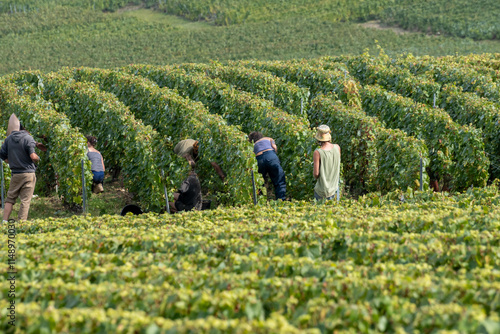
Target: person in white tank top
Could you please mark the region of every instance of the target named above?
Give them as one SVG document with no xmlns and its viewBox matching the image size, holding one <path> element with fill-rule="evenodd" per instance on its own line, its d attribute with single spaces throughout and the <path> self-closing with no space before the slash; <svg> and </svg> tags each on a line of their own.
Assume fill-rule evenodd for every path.
<svg viewBox="0 0 500 334">
<path fill-rule="evenodd" d="M 339 145 L 331 143 L 330 128 L 326 125 L 322 125 L 317 128 L 317 133 L 315 137 L 318 141 L 321 147 L 313 152 L 313 175 L 317 182 L 314 189 L 314 195 L 316 200 L 329 200 L 334 198 L 335 194 L 338 190 L 340 174 L 341 151 Z"/>
</svg>

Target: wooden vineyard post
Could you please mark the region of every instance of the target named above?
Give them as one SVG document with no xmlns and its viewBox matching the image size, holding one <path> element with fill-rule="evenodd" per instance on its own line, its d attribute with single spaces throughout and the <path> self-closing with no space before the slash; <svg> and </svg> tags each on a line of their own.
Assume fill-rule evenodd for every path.
<svg viewBox="0 0 500 334">
<path fill-rule="evenodd" d="M 257 203 L 256 191 L 254 175 L 253 168 L 251 171 L 252 184 L 253 192 L 253 200 L 255 206 Z"/>
<path fill-rule="evenodd" d="M 423 191 L 423 161 L 421 156 L 420 159 L 420 191 Z"/>
<path fill-rule="evenodd" d="M 2 211 L 4 208 L 4 174 L 3 161 L 0 161 L 1 169 L 1 203 Z"/>
<path fill-rule="evenodd" d="M 165 184 L 163 184 L 165 198 L 167 211 L 170 215 L 170 210 L 168 196 L 167 189 Z M 162 168 L 162 178 L 164 178 L 165 174 L 164 175 L 164 171 Z"/>
<path fill-rule="evenodd" d="M 86 193 L 85 180 L 84 159 L 81 160 L 82 178 L 82 189 L 83 207 L 83 214 L 86 215 Z"/>
</svg>

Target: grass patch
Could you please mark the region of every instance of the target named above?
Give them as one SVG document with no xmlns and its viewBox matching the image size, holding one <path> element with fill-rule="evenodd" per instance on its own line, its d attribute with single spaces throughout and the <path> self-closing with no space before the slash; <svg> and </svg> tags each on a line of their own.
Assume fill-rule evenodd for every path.
<svg viewBox="0 0 500 334">
<path fill-rule="evenodd" d="M 174 27 L 179 28 L 190 30 L 196 30 L 209 29 L 214 27 L 214 25 L 210 23 L 204 22 L 195 22 L 173 15 L 168 15 L 155 11 L 148 9 L 141 8 L 143 9 L 128 11 L 118 14 L 119 13 L 108 14 L 115 17 L 132 17 L 144 22 L 151 22 L 163 24 L 170 25 Z"/>
<path fill-rule="evenodd" d="M 123 187 L 121 180 L 112 181 L 110 177 L 106 177 L 104 185 L 104 192 L 100 194 L 94 194 L 87 200 L 87 212 L 92 216 L 100 216 L 106 214 L 112 215 L 119 214 L 125 205 L 132 203 L 130 195 Z M 35 194 L 31 202 L 29 214 L 29 220 L 38 219 L 44 219 L 50 217 L 71 217 L 75 215 L 82 215 L 81 210 L 73 210 L 63 205 L 59 197 L 55 193 L 47 197 L 40 197 Z M 19 208 L 19 201 L 18 199 L 10 218 L 17 219 Z"/>
</svg>

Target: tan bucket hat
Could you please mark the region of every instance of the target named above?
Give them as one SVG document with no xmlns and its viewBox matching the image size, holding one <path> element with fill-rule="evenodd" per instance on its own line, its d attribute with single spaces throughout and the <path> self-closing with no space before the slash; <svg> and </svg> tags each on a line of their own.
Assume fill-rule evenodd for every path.
<svg viewBox="0 0 500 334">
<path fill-rule="evenodd" d="M 10 116 L 10 117 L 6 134 L 8 136 L 14 131 L 19 131 L 20 129 L 20 122 L 19 120 L 14 113 Z"/>
<path fill-rule="evenodd" d="M 325 125 L 319 125 L 321 126 L 317 127 L 317 132 L 314 138 L 321 142 L 324 142 L 331 141 L 331 136 L 330 131 L 331 133 L 329 126 Z"/>
</svg>

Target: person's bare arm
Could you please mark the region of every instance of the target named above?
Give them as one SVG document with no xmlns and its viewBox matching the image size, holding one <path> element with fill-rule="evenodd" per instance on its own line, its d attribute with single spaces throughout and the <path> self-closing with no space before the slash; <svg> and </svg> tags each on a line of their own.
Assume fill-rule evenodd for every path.
<svg viewBox="0 0 500 334">
<path fill-rule="evenodd" d="M 47 150 L 47 148 L 44 144 L 37 142 L 36 141 L 35 145 L 37 148 L 44 152 L 48 151 Z"/>
<path fill-rule="evenodd" d="M 174 202 L 169 202 L 170 213 L 177 213 L 178 210 L 176 209 L 175 204 Z"/>
<path fill-rule="evenodd" d="M 31 158 L 34 163 L 35 161 L 35 163 L 40 161 L 40 157 L 35 153 L 31 153 L 30 155 L 30 159 Z"/>
<path fill-rule="evenodd" d="M 220 166 L 215 162 L 210 162 L 210 163 L 213 167 L 223 182 L 225 180 L 225 176 Z"/>
<path fill-rule="evenodd" d="M 101 160 L 103 168 L 103 173 L 105 170 L 105 165 L 104 164 L 102 154 L 101 156 Z"/>
<path fill-rule="evenodd" d="M 188 153 L 183 156 L 188 162 L 191 167 L 194 168 L 196 165 L 195 160 L 194 162 L 192 155 Z"/>
<path fill-rule="evenodd" d="M 270 139 L 271 145 L 272 147 L 275 151 L 277 154 L 277 147 L 273 139 L 271 137 Z"/>
<path fill-rule="evenodd" d="M 313 175 L 315 179 L 318 179 L 319 177 L 320 161 L 320 155 L 318 151 L 316 149 L 313 154 Z"/>
</svg>

